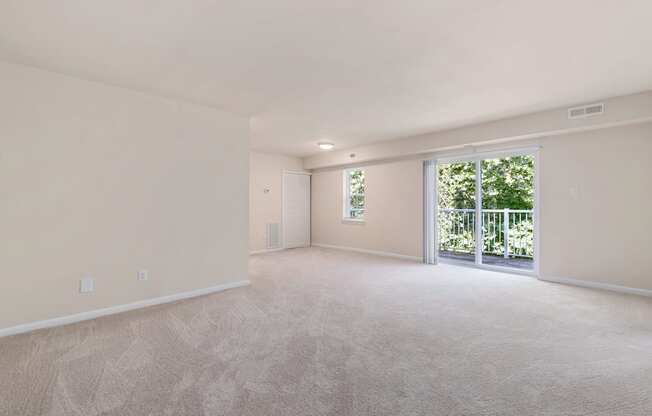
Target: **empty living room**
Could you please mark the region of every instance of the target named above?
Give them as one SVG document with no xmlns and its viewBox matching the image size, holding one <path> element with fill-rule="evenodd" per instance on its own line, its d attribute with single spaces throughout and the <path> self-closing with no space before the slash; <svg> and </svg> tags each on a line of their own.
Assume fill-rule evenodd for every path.
<svg viewBox="0 0 652 416">
<path fill-rule="evenodd" d="M 319 1 L 292 0 L 80 1 L 1 0 L 0 5 L 0 416 L 652 416 L 652 87 L 652 3 L 648 0 L 491 0 Z"/>
</svg>

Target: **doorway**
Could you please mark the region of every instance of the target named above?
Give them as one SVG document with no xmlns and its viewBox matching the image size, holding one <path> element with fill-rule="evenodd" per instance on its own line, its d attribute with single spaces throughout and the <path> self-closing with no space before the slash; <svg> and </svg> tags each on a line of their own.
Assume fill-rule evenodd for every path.
<svg viewBox="0 0 652 416">
<path fill-rule="evenodd" d="M 434 262 L 438 261 L 514 271 L 529 274 L 536 274 L 538 267 L 537 242 L 538 237 L 537 192 L 536 186 L 537 170 L 537 151 L 524 151 L 504 154 L 489 154 L 463 158 L 439 159 L 425 166 L 434 170 L 434 188 L 431 209 L 434 226 L 426 227 L 436 234 L 430 240 L 434 246 Z"/>
<path fill-rule="evenodd" d="M 283 173 L 283 201 L 282 205 L 283 213 L 282 217 L 283 227 L 283 248 L 291 248 L 306 247 L 310 246 L 310 179 L 311 177 L 309 173 L 287 171 Z"/>
</svg>

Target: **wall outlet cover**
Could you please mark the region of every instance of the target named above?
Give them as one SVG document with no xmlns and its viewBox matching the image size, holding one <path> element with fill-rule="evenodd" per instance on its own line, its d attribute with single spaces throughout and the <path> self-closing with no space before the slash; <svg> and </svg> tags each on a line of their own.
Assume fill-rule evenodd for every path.
<svg viewBox="0 0 652 416">
<path fill-rule="evenodd" d="M 148 280 L 148 271 L 146 270 L 142 270 L 138 271 L 137 277 L 139 281 L 143 281 Z"/>
</svg>

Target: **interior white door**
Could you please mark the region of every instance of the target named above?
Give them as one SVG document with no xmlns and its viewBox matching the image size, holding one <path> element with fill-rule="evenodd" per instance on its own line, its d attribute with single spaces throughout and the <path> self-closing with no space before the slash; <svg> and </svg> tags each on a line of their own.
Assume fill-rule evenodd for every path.
<svg viewBox="0 0 652 416">
<path fill-rule="evenodd" d="M 284 248 L 306 247 L 310 245 L 310 174 L 292 173 L 286 172 L 283 176 L 283 236 Z"/>
</svg>

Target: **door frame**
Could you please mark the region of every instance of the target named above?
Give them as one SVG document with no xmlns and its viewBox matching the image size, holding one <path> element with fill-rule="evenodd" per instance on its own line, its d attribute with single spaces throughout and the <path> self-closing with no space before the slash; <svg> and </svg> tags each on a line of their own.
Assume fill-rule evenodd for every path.
<svg viewBox="0 0 652 416">
<path fill-rule="evenodd" d="M 521 148 L 496 150 L 463 154 L 452 156 L 433 157 L 431 165 L 434 170 L 434 188 L 433 192 L 435 197 L 426 199 L 424 208 L 434 214 L 432 220 L 434 225 L 424 224 L 424 233 L 434 232 L 434 236 L 427 239 L 434 242 L 434 264 L 438 264 L 440 260 L 444 263 L 460 265 L 508 273 L 538 277 L 540 273 L 541 256 L 540 251 L 540 225 L 541 221 L 540 212 L 540 146 Z M 440 164 L 475 162 L 476 172 L 475 178 L 476 182 L 476 220 L 475 224 L 476 230 L 482 230 L 482 215 L 477 215 L 482 208 L 482 177 L 481 160 L 503 158 L 528 154 L 534 158 L 534 187 L 533 230 L 534 234 L 533 241 L 534 257 L 532 270 L 528 270 L 484 264 L 481 261 L 482 257 L 483 239 L 482 232 L 475 234 L 475 259 L 473 263 L 448 259 L 440 259 L 439 254 L 439 233 L 437 228 L 439 209 L 437 196 L 439 183 L 437 172 Z"/>
<path fill-rule="evenodd" d="M 284 170 L 282 172 L 282 176 L 281 180 L 282 184 L 281 203 L 282 208 L 281 231 L 281 245 L 283 249 L 287 249 L 285 236 L 286 234 L 285 229 L 287 222 L 286 220 L 287 216 L 285 199 L 286 193 L 286 188 L 285 179 L 286 175 L 303 175 L 309 177 L 308 198 L 306 206 L 308 222 L 308 228 L 307 232 L 308 242 L 306 247 L 310 247 L 311 243 L 311 190 L 312 186 L 311 181 L 311 177 L 312 173 L 303 171 L 293 170 Z"/>
</svg>

